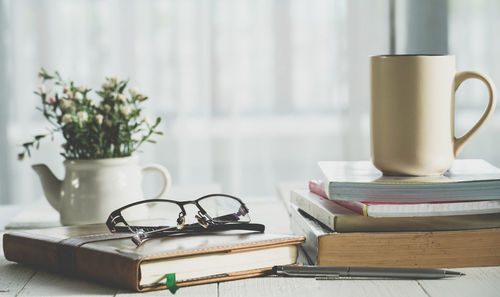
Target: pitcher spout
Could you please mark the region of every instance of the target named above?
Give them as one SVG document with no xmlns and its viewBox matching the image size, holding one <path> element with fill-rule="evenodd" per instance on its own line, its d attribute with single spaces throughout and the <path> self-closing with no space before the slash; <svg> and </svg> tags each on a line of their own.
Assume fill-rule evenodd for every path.
<svg viewBox="0 0 500 297">
<path fill-rule="evenodd" d="M 31 166 L 39 177 L 41 182 L 44 193 L 48 201 L 56 210 L 60 211 L 61 197 L 61 193 L 62 181 L 57 178 L 48 167 L 44 164 L 36 164 Z"/>
</svg>

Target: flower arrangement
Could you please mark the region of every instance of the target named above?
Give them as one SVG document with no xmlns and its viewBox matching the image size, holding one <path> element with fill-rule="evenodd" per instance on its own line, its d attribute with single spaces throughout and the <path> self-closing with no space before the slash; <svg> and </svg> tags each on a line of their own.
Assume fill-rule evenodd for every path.
<svg viewBox="0 0 500 297">
<path fill-rule="evenodd" d="M 126 93 L 128 81 L 119 80 L 115 77 L 106 78 L 100 89 L 95 92 L 101 99 L 96 105 L 90 97 L 92 90 L 84 86 L 76 86 L 73 81 L 65 82 L 57 71 L 50 75 L 43 67 L 38 75 L 43 82 L 34 93 L 40 97 L 42 105 L 39 109 L 52 126 L 47 134 L 36 135 L 33 140 L 22 144 L 24 150 L 17 155 L 21 161 L 26 155 L 31 156 L 30 149 L 39 148 L 41 140 L 50 135 L 61 132 L 66 141 L 62 146 L 64 151 L 60 154 L 66 159 L 91 159 L 125 157 L 129 156 L 145 142 L 156 143 L 151 138 L 153 134 L 162 135 L 162 131 L 156 130 L 162 118 L 157 117 L 154 123 L 150 123 L 147 117 L 141 117 L 141 104 L 149 98 L 131 87 Z M 53 83 L 53 90 L 49 91 L 46 83 Z"/>
</svg>

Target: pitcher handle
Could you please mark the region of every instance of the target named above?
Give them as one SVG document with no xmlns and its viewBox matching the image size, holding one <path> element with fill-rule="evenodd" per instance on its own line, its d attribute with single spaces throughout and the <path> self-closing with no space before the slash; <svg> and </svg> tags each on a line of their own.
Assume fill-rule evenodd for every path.
<svg viewBox="0 0 500 297">
<path fill-rule="evenodd" d="M 163 185 L 161 191 L 154 198 L 154 199 L 158 199 L 170 190 L 172 182 L 171 176 L 168 170 L 164 167 L 158 164 L 152 164 L 142 168 L 142 173 L 143 175 L 148 172 L 158 172 L 162 175 L 163 179 Z"/>
<path fill-rule="evenodd" d="M 477 79 L 481 81 L 487 86 L 489 94 L 489 101 L 487 106 L 484 112 L 481 117 L 473 127 L 466 133 L 461 137 L 458 138 L 454 137 L 454 153 L 455 157 L 456 157 L 465 144 L 470 138 L 476 132 L 492 114 L 495 108 L 496 103 L 495 92 L 495 86 L 490 78 L 486 75 L 482 73 L 470 71 L 465 71 L 456 73 L 454 81 L 455 81 L 455 92 L 461 84 L 461 83 L 468 79 L 472 78 Z"/>
</svg>

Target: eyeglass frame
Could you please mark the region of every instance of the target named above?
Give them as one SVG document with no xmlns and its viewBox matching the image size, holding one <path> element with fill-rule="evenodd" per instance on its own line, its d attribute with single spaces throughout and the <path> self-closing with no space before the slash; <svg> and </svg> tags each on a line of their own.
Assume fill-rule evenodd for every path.
<svg viewBox="0 0 500 297">
<path fill-rule="evenodd" d="M 150 199 L 137 201 L 114 210 L 108 217 L 106 224 L 111 233 L 120 232 L 125 232 L 134 234 L 132 239 L 138 246 L 148 239 L 159 237 L 164 237 L 169 235 L 185 233 L 210 232 L 226 231 L 233 230 L 244 230 L 262 232 L 265 230 L 265 225 L 256 223 L 244 222 L 229 222 L 225 221 L 219 222 L 216 219 L 220 217 L 213 218 L 208 214 L 198 202 L 211 197 L 224 197 L 233 199 L 241 203 L 240 207 L 245 211 L 245 216 L 250 212 L 243 201 L 237 197 L 226 194 L 210 194 L 188 201 L 179 201 L 167 199 Z M 167 202 L 176 204 L 181 210 L 178 220 L 181 218 L 181 213 L 184 220 L 187 213 L 183 205 L 194 204 L 198 209 L 196 217 L 199 223 L 184 225 L 184 221 L 181 229 L 175 226 L 159 226 L 155 227 L 137 226 L 132 226 L 128 224 L 121 214 L 122 210 L 138 205 L 152 202 Z M 126 226 L 115 226 L 121 222 Z M 149 231 L 144 231 L 145 228 Z"/>
</svg>

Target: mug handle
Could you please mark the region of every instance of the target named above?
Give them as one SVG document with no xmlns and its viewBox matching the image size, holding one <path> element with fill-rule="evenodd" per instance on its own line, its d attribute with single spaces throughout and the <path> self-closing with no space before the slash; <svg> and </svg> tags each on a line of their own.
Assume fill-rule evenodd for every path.
<svg viewBox="0 0 500 297">
<path fill-rule="evenodd" d="M 477 132 L 477 131 L 492 114 L 494 110 L 496 105 L 496 101 L 495 94 L 496 93 L 495 86 L 490 78 L 485 74 L 477 72 L 469 71 L 465 71 L 456 73 L 454 81 L 455 85 L 455 93 L 458 88 L 465 80 L 474 78 L 479 80 L 483 82 L 487 87 L 489 92 L 489 101 L 487 106 L 484 112 L 481 117 L 475 125 L 466 133 L 461 137 L 458 138 L 454 137 L 454 156 L 456 157 L 463 147 L 465 143 L 469 140 L 471 136 Z"/>
<path fill-rule="evenodd" d="M 171 186 L 172 182 L 171 176 L 168 170 L 164 167 L 158 164 L 153 164 L 147 166 L 143 168 L 142 169 L 141 171 L 143 175 L 148 172 L 158 172 L 162 175 L 164 183 L 162 188 L 160 192 L 153 198 L 151 199 L 157 199 L 169 191 Z"/>
</svg>

